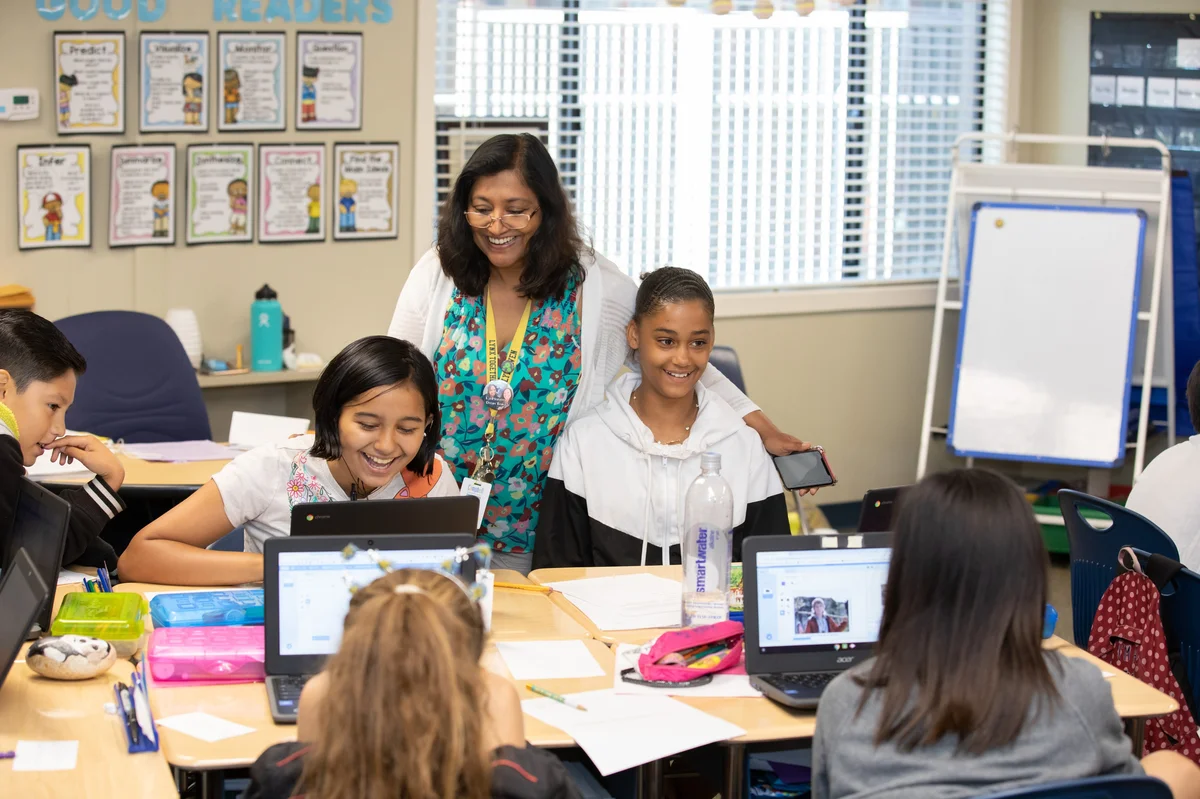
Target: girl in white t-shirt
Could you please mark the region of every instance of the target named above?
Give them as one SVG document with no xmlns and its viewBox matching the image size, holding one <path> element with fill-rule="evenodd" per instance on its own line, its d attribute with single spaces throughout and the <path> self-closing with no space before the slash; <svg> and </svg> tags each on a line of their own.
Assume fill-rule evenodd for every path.
<svg viewBox="0 0 1200 799">
<path fill-rule="evenodd" d="M 297 503 L 458 495 L 458 488 L 451 470 L 436 453 L 441 425 L 437 383 L 429 360 L 411 343 L 386 336 L 372 336 L 351 343 L 328 364 L 317 383 L 313 398 L 316 434 L 265 445 L 237 457 L 194 494 L 139 532 L 118 561 L 122 580 L 187 585 L 232 585 L 263 580 L 262 545 L 266 538 L 289 535 L 291 508 Z M 244 552 L 214 551 L 206 548 L 239 526 L 244 526 Z"/>
</svg>

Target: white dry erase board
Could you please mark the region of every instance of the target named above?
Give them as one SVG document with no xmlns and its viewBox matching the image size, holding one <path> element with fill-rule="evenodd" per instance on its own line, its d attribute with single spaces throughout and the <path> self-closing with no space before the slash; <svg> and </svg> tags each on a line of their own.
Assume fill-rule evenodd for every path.
<svg viewBox="0 0 1200 799">
<path fill-rule="evenodd" d="M 1124 458 L 1129 395 L 1146 219 L 1141 210 L 980 202 L 973 209 L 968 257 L 964 273 L 958 344 L 947 445 L 958 456 L 1102 467 L 1117 465 Z"/>
</svg>

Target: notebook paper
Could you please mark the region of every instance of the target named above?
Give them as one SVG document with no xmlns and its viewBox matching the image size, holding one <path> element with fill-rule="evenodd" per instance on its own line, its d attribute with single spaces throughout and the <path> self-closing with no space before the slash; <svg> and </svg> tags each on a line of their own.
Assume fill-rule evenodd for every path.
<svg viewBox="0 0 1200 799">
<path fill-rule="evenodd" d="M 679 627 L 681 623 L 682 586 L 678 581 L 647 574 L 624 575 L 549 583 L 550 587 L 558 591 L 588 617 L 602 631 L 673 627 Z"/>
</svg>

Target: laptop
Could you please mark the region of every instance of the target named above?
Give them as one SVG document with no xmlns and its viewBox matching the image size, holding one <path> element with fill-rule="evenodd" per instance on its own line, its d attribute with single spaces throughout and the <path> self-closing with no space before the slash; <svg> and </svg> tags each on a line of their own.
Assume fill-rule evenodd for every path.
<svg viewBox="0 0 1200 799">
<path fill-rule="evenodd" d="M 455 496 L 348 502 L 305 503 L 295 505 L 292 509 L 290 536 L 374 535 L 379 534 L 423 534 L 478 533 L 479 500 L 472 496 Z"/>
<path fill-rule="evenodd" d="M 745 539 L 743 561 L 745 601 L 745 664 L 752 685 L 773 701 L 792 708 L 815 708 L 825 687 L 839 674 L 871 656 L 879 631 L 891 552 L 891 533 L 826 536 L 762 536 Z"/>
<path fill-rule="evenodd" d="M 415 535 L 278 537 L 269 539 L 264 543 L 265 655 L 266 688 L 273 718 L 278 723 L 295 723 L 301 690 L 308 679 L 322 669 L 326 659 L 338 650 L 351 595 L 348 584 L 367 585 L 384 574 L 364 550 L 371 549 L 390 560 L 394 568 L 419 568 L 440 569 L 458 548 L 469 548 L 475 544 L 474 532 L 461 534 Z M 463 565 L 462 580 L 469 585 L 475 581 L 473 561 Z M 350 560 L 343 557 L 343 550 L 350 542 L 360 549 Z"/>
<path fill-rule="evenodd" d="M 894 514 L 898 503 L 909 486 L 896 487 L 870 490 L 866 492 L 862 501 L 857 532 L 864 533 L 886 532 L 892 530 Z"/>
<path fill-rule="evenodd" d="M 0 616 L 0 670 L 0 686 L 4 682 L 23 644 L 30 628 L 42 607 L 51 603 L 52 591 L 43 580 L 37 568 L 24 549 L 18 549 L 0 579 L 0 606 L 4 611 Z"/>
<path fill-rule="evenodd" d="M 23 548 L 44 583 L 56 587 L 69 525 L 71 508 L 69 503 L 42 486 L 24 477 L 20 482 L 13 518 L 13 525 L 6 552 L 0 554 L 0 564 L 6 572 L 18 550 Z M 26 631 L 31 638 L 48 632 L 50 628 L 53 602 L 48 598 L 35 616 L 36 627 Z"/>
</svg>

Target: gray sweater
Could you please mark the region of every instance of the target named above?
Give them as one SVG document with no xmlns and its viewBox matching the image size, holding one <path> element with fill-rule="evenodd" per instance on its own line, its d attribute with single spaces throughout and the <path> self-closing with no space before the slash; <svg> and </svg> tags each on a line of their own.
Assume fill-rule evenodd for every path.
<svg viewBox="0 0 1200 799">
<path fill-rule="evenodd" d="M 867 673 L 872 659 L 833 680 L 821 697 L 813 746 L 813 797 L 822 799 L 956 799 L 1046 782 L 1112 774 L 1142 774 L 1142 769 L 1114 707 L 1111 690 L 1100 670 L 1089 662 L 1049 652 L 1045 654 L 1062 701 L 1030 721 L 1011 745 L 978 756 L 956 752 L 958 737 L 948 737 L 931 746 L 903 753 L 890 742 L 876 748 L 874 738 L 883 700 L 877 691 L 856 718 L 855 711 L 864 689 L 852 680 L 852 675 Z"/>
</svg>

